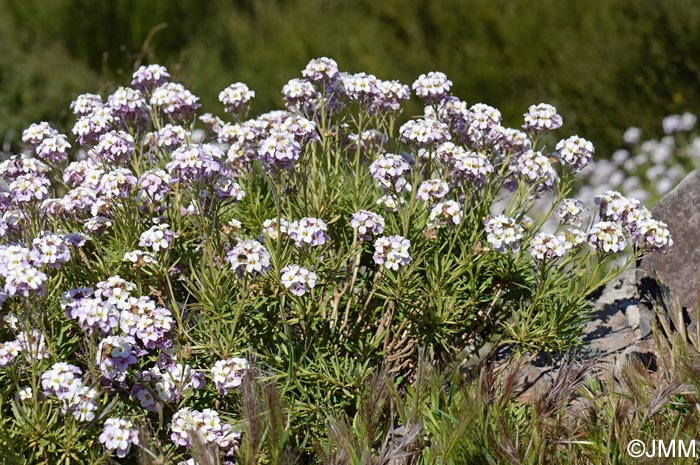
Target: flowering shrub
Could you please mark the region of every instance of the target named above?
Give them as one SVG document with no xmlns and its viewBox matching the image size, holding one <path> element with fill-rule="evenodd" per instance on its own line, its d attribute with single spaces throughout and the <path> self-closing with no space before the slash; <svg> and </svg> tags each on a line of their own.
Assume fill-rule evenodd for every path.
<svg viewBox="0 0 700 465">
<path fill-rule="evenodd" d="M 524 352 L 561 351 L 578 342 L 589 293 L 616 275 L 601 276 L 596 270 L 623 255 L 631 263 L 647 250 L 663 250 L 672 244 L 667 228 L 634 200 L 612 191 L 598 197 L 596 211 L 569 197 L 575 174 L 591 161 L 593 144 L 574 135 L 547 149 L 541 136 L 562 126 L 562 118 L 550 104 L 533 105 L 524 116 L 523 130 L 502 127 L 500 111 L 485 104 L 469 105 L 449 93 L 451 81 L 438 71 L 420 76 L 411 88 L 426 103 L 424 115 L 398 125 L 402 102 L 410 97 L 409 86 L 368 75 L 342 73 L 331 58 L 315 59 L 282 90 L 287 108 L 246 119 L 254 91 L 237 82 L 220 93 L 226 120 L 208 113 L 198 116 L 199 100 L 158 65 L 139 67 L 129 88 L 120 88 L 106 99 L 90 94 L 79 96 L 71 106 L 77 117 L 72 136 L 61 135 L 46 122 L 33 125 L 22 135 L 27 151 L 0 164 L 7 191 L 0 193 L 0 274 L 3 283 L 0 358 L 0 407 L 5 428 L 26 455 L 52 463 L 95 462 L 106 457 L 129 460 L 137 453 L 192 463 L 203 450 L 231 463 L 237 457 L 244 427 L 239 421 L 241 387 L 248 374 L 277 382 L 291 410 L 288 426 L 293 443 L 310 449 L 322 434 L 326 412 L 355 410 L 364 382 L 381 364 L 402 384 L 413 378 L 419 353 L 428 353 L 438 363 L 464 359 L 489 343 Z M 530 219 L 534 202 L 547 192 L 554 200 L 547 214 Z M 556 212 L 561 217 L 555 233 L 544 233 L 540 227 Z"/>
</svg>

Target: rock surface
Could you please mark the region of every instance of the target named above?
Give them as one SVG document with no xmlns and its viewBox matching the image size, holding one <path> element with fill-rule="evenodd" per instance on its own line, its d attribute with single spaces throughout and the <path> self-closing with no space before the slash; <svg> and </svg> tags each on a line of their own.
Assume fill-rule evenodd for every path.
<svg viewBox="0 0 700 465">
<path fill-rule="evenodd" d="M 587 323 L 582 339 L 585 345 L 575 356 L 578 361 L 593 361 L 591 375 L 601 374 L 607 371 L 619 369 L 622 363 L 632 358 L 636 358 L 649 368 L 654 369 L 656 363 L 655 346 L 650 335 L 652 314 L 645 306 L 641 305 L 642 298 L 637 281 L 637 270 L 631 270 L 606 286 L 600 295 L 592 304 L 591 320 Z M 520 400 L 525 400 L 535 393 L 541 393 L 551 388 L 562 365 L 562 360 L 536 360 L 522 369 L 518 380 L 522 394 Z"/>
<path fill-rule="evenodd" d="M 640 280 L 656 277 L 670 289 L 671 293 L 677 297 L 682 305 L 690 310 L 694 310 L 699 302 L 700 292 L 700 172 L 696 170 L 689 174 L 678 186 L 662 198 L 651 211 L 653 217 L 667 223 L 674 242 L 673 246 L 665 253 L 652 253 L 644 258 L 640 266 Z"/>
</svg>

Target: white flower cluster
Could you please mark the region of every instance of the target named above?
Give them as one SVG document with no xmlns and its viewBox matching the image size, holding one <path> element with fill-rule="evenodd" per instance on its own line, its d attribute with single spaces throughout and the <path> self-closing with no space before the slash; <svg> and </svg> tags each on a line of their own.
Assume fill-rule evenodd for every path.
<svg viewBox="0 0 700 465">
<path fill-rule="evenodd" d="M 544 261 L 561 257 L 574 245 L 563 236 L 557 236 L 552 234 L 540 233 L 534 236 L 530 242 L 529 253 L 536 259 L 540 261 Z"/>
<path fill-rule="evenodd" d="M 443 72 L 430 72 L 426 74 L 421 74 L 418 78 L 411 86 L 418 97 L 428 102 L 438 102 L 442 100 L 447 96 L 452 85 L 452 83 Z"/>
<path fill-rule="evenodd" d="M 109 418 L 105 421 L 102 434 L 99 436 L 99 440 L 109 452 L 115 451 L 118 458 L 122 458 L 126 457 L 132 445 L 139 445 L 139 439 L 138 430 L 133 427 L 133 422 L 119 418 Z"/>
<path fill-rule="evenodd" d="M 217 361 L 211 369 L 211 377 L 218 391 L 221 395 L 225 395 L 235 388 L 240 386 L 246 371 L 249 365 L 245 358 L 234 357 L 234 358 Z"/>
<path fill-rule="evenodd" d="M 515 219 L 507 217 L 504 215 L 498 215 L 492 218 L 488 216 L 485 220 L 485 230 L 487 234 L 487 240 L 496 251 L 500 252 L 504 252 L 508 249 L 514 251 L 518 251 L 520 247 L 520 240 L 523 236 L 523 228 L 519 225 Z"/>
<path fill-rule="evenodd" d="M 449 187 L 446 181 L 439 179 L 430 179 L 421 183 L 416 193 L 417 198 L 427 202 L 433 202 L 444 198 L 449 192 Z"/>
<path fill-rule="evenodd" d="M 593 225 L 589 231 L 588 240 L 590 245 L 606 253 L 614 252 L 619 253 L 625 249 L 626 245 L 626 241 L 624 229 L 617 223 L 610 221 L 602 221 Z"/>
<path fill-rule="evenodd" d="M 478 184 L 484 184 L 488 175 L 493 172 L 494 168 L 487 156 L 483 152 L 462 151 L 456 153 L 452 159 L 452 164 L 454 171 L 458 178 Z"/>
<path fill-rule="evenodd" d="M 589 164 L 590 164 L 593 158 L 594 150 L 593 144 L 589 141 L 578 136 L 575 135 L 558 142 L 555 148 L 559 156 L 563 163 L 572 167 L 575 172 L 579 171 Z"/>
<path fill-rule="evenodd" d="M 288 224 L 288 235 L 295 243 L 296 247 L 323 245 L 329 239 L 327 233 L 328 228 L 325 222 L 321 219 L 309 217 L 306 217 Z"/>
<path fill-rule="evenodd" d="M 582 216 L 585 210 L 585 207 L 582 201 L 575 199 L 567 198 L 562 200 L 559 206 L 557 207 L 556 212 L 560 217 L 563 223 L 570 223 L 576 226 L 580 226 L 582 221 Z"/>
<path fill-rule="evenodd" d="M 271 256 L 267 249 L 263 245 L 256 241 L 252 240 L 246 240 L 238 243 L 227 255 L 226 259 L 231 265 L 231 269 L 241 275 L 245 272 L 249 274 L 256 275 L 265 273 L 269 269 Z"/>
<path fill-rule="evenodd" d="M 173 241 L 174 239 L 178 237 L 178 234 L 170 230 L 168 224 L 164 223 L 160 224 L 157 224 L 141 234 L 139 246 L 152 248 L 156 253 L 163 249 L 167 249 Z"/>
<path fill-rule="evenodd" d="M 449 128 L 446 124 L 434 119 L 413 119 L 405 123 L 400 127 L 399 131 L 401 135 L 401 140 L 410 145 L 414 145 L 418 147 L 425 147 L 440 144 L 451 139 Z"/>
<path fill-rule="evenodd" d="M 218 412 L 212 409 L 204 409 L 200 411 L 187 408 L 182 408 L 173 415 L 171 425 L 171 440 L 177 445 L 190 448 L 192 445 L 191 440 L 192 436 L 198 435 L 205 444 L 213 444 L 219 446 L 220 448 L 227 449 L 231 447 L 231 442 L 236 442 L 240 434 L 232 430 L 232 426 L 227 424 L 222 423 Z"/>
<path fill-rule="evenodd" d="M 536 191 L 541 192 L 551 190 L 558 179 L 558 176 L 549 159 L 540 152 L 530 150 L 517 157 L 516 165 L 511 165 L 511 170 L 514 171 L 528 182 L 537 185 Z"/>
<path fill-rule="evenodd" d="M 255 97 L 255 92 L 249 89 L 247 85 L 243 83 L 234 83 L 219 93 L 219 101 L 224 104 L 226 113 L 237 113 L 244 109 L 247 104 Z"/>
<path fill-rule="evenodd" d="M 301 296 L 305 294 L 307 290 L 314 288 L 317 280 L 317 275 L 312 271 L 297 265 L 287 265 L 281 271 L 281 283 L 293 294 L 297 296 Z"/>
<path fill-rule="evenodd" d="M 562 118 L 557 112 L 556 108 L 550 104 L 540 103 L 540 104 L 530 106 L 527 113 L 524 114 L 524 123 L 523 128 L 531 132 L 540 133 L 555 130 L 562 126 L 563 123 Z"/>
<path fill-rule="evenodd" d="M 455 201 L 451 200 L 447 200 L 439 203 L 434 206 L 430 212 L 429 221 L 430 221 L 429 226 L 434 227 L 440 227 L 446 224 L 452 224 L 456 225 L 461 222 L 463 213 L 461 205 Z"/>
<path fill-rule="evenodd" d="M 98 394 L 95 390 L 85 385 L 81 377 L 82 372 L 78 367 L 66 363 L 61 362 L 53 364 L 52 367 L 41 375 L 41 382 L 44 395 L 53 395 L 63 402 L 62 412 L 65 414 L 70 411 L 74 417 L 80 421 L 92 421 L 95 417 L 95 412 L 98 408 L 96 401 Z"/>
<path fill-rule="evenodd" d="M 353 214 L 351 221 L 351 226 L 358 231 L 360 238 L 364 240 L 368 240 L 380 234 L 384 231 L 385 221 L 382 216 L 373 212 L 366 210 L 359 210 Z"/>
<path fill-rule="evenodd" d="M 384 236 L 377 239 L 374 244 L 375 250 L 373 257 L 376 264 L 383 265 L 389 269 L 395 270 L 410 263 L 411 259 L 409 252 L 410 244 L 409 240 L 399 235 Z"/>
</svg>

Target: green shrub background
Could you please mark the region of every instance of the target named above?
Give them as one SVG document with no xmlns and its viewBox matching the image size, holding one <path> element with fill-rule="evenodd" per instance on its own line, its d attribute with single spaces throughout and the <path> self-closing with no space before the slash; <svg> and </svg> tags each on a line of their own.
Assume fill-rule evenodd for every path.
<svg viewBox="0 0 700 465">
<path fill-rule="evenodd" d="M 67 105 L 80 92 L 109 90 L 113 82 L 124 82 L 137 62 L 161 63 L 202 98 L 205 107 L 217 109 L 217 93 L 233 81 L 244 81 L 257 91 L 256 112 L 281 106 L 279 90 L 291 76 L 296 76 L 310 58 L 325 55 L 335 58 L 343 70 L 371 72 L 384 79 L 394 78 L 410 84 L 422 72 L 441 69 L 454 81 L 453 92 L 471 103 L 482 102 L 501 108 L 507 125 L 520 126 L 524 107 L 544 100 L 557 106 L 570 129 L 594 141 L 600 157 L 605 157 L 620 143 L 620 131 L 633 124 L 651 133 L 658 132 L 660 118 L 669 112 L 700 110 L 698 75 L 700 63 L 700 2 L 689 0 L 580 0 L 572 1 L 550 0 L 517 1 L 497 0 L 256 0 L 147 0 L 0 0 L 0 138 L 15 142 L 19 131 L 36 120 L 62 121 L 69 128 Z"/>
</svg>

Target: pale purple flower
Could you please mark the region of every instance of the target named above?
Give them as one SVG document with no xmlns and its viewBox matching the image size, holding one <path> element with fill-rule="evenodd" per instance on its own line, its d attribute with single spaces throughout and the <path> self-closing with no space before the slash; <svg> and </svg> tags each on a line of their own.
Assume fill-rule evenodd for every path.
<svg viewBox="0 0 700 465">
<path fill-rule="evenodd" d="M 202 179 L 209 180 L 214 176 L 220 173 L 222 166 L 222 160 L 226 154 L 218 147 L 212 144 L 202 144 L 200 145 L 191 145 L 181 146 L 171 153 L 171 161 L 166 165 L 166 169 L 173 177 L 173 181 L 198 180 Z"/>
<path fill-rule="evenodd" d="M 161 250 L 167 249 L 179 235 L 171 230 L 169 224 L 165 223 L 157 224 L 141 234 L 139 242 L 139 246 L 152 248 L 155 252 L 159 252 Z"/>
<path fill-rule="evenodd" d="M 137 183 L 137 179 L 129 169 L 125 168 L 120 168 L 104 174 L 101 179 L 101 193 L 105 199 L 117 199 L 126 198 L 131 192 Z"/>
<path fill-rule="evenodd" d="M 543 103 L 530 106 L 527 113 L 524 114 L 524 123 L 523 128 L 530 132 L 539 133 L 547 132 L 557 129 L 562 126 L 562 119 L 554 106 Z"/>
<path fill-rule="evenodd" d="M 70 108 L 76 117 L 80 118 L 88 115 L 97 109 L 103 106 L 102 97 L 96 94 L 87 93 L 79 95 L 70 105 Z"/>
<path fill-rule="evenodd" d="M 354 74 L 345 74 L 341 73 L 342 76 L 343 88 L 348 99 L 353 101 L 370 102 L 378 95 L 378 89 L 377 85 L 379 81 L 376 76 L 362 72 Z"/>
<path fill-rule="evenodd" d="M 449 93 L 452 83 L 443 72 L 430 72 L 426 74 L 421 74 L 418 78 L 412 85 L 412 87 L 418 97 L 430 103 L 436 103 L 442 101 Z"/>
<path fill-rule="evenodd" d="M 31 387 L 27 386 L 18 391 L 18 398 L 22 401 L 29 401 L 29 400 L 33 399 L 33 392 Z"/>
<path fill-rule="evenodd" d="M 302 72 L 303 76 L 312 82 L 317 82 L 330 84 L 336 81 L 339 77 L 338 65 L 333 59 L 325 57 L 320 57 L 310 61 Z"/>
<path fill-rule="evenodd" d="M 170 75 L 166 68 L 160 65 L 154 64 L 153 65 L 141 66 L 133 73 L 131 84 L 137 88 L 143 90 L 151 90 L 169 81 Z"/>
<path fill-rule="evenodd" d="M 67 262 L 71 259 L 70 246 L 63 235 L 48 233 L 32 240 L 32 249 L 30 253 L 32 265 L 36 267 L 47 266 L 51 268 L 60 268 L 62 264 Z"/>
<path fill-rule="evenodd" d="M 73 391 L 76 386 L 75 380 L 80 380 L 82 372 L 78 366 L 62 362 L 52 364 L 52 367 L 41 375 L 41 383 L 44 395 L 56 395 L 60 400 L 68 399 L 73 396 Z"/>
<path fill-rule="evenodd" d="M 113 303 L 103 301 L 98 297 L 86 297 L 75 300 L 73 303 L 65 303 L 64 309 L 69 317 L 76 320 L 81 329 L 91 335 L 95 330 L 99 330 L 103 333 L 108 333 L 119 324 L 119 311 Z"/>
<path fill-rule="evenodd" d="M 382 216 L 373 212 L 366 210 L 359 210 L 353 214 L 351 221 L 351 226 L 358 231 L 359 237 L 363 240 L 370 240 L 374 236 L 380 235 L 384 231 L 385 225 L 385 221 Z"/>
<path fill-rule="evenodd" d="M 571 166 L 574 172 L 578 172 L 592 161 L 594 150 L 593 144 L 589 141 L 578 136 L 574 135 L 566 139 L 559 141 L 556 146 L 556 150 L 560 158 L 564 164 Z"/>
<path fill-rule="evenodd" d="M 5 368 L 9 366 L 16 358 L 20 354 L 21 350 L 19 343 L 15 340 L 12 341 L 0 343 L 0 368 Z"/>
<path fill-rule="evenodd" d="M 454 154 L 451 160 L 453 172 L 457 179 L 481 185 L 485 183 L 487 178 L 494 170 L 493 166 L 487 156 L 483 152 L 465 151 L 461 150 Z"/>
<path fill-rule="evenodd" d="M 655 251 L 665 251 L 673 245 L 673 241 L 670 233 L 667 224 L 661 221 L 652 219 L 647 219 L 642 221 L 638 229 L 639 240 L 641 247 Z"/>
<path fill-rule="evenodd" d="M 266 273 L 269 269 L 271 255 L 264 246 L 258 242 L 253 240 L 245 240 L 237 244 L 234 248 L 230 250 L 226 256 L 226 260 L 231 264 L 231 269 L 241 276 L 245 273 L 255 276 Z"/>
<path fill-rule="evenodd" d="M 384 265 L 387 269 L 397 270 L 402 266 L 408 265 L 411 260 L 409 252 L 410 244 L 409 240 L 399 235 L 384 236 L 377 239 L 374 244 L 375 252 L 373 256 L 374 262 L 380 265 Z"/>
<path fill-rule="evenodd" d="M 410 90 L 408 86 L 394 80 L 390 81 L 377 80 L 376 85 L 376 94 L 371 102 L 371 112 L 396 112 L 400 110 L 402 101 L 410 99 Z"/>
<path fill-rule="evenodd" d="M 97 283 L 95 292 L 95 296 L 100 298 L 108 304 L 115 306 L 117 309 L 122 310 L 130 308 L 130 302 L 131 292 L 135 291 L 137 288 L 136 284 L 125 280 L 117 275 L 107 278 L 109 279 Z"/>
<path fill-rule="evenodd" d="M 323 245 L 329 239 L 327 233 L 327 225 L 323 220 L 316 218 L 306 217 L 290 223 L 288 227 L 288 235 L 295 243 L 296 247 L 311 246 L 316 246 Z"/>
<path fill-rule="evenodd" d="M 155 147 L 173 150 L 185 145 L 190 133 L 181 126 L 168 123 L 155 133 L 152 133 L 152 140 Z"/>
<path fill-rule="evenodd" d="M 405 183 L 399 185 L 398 182 L 402 175 L 410 170 L 410 165 L 400 155 L 392 154 L 384 154 L 376 159 L 369 167 L 370 172 L 373 178 L 376 179 L 381 187 L 386 190 L 394 190 L 398 187 L 405 187 Z"/>
<path fill-rule="evenodd" d="M 150 98 L 150 105 L 157 109 L 174 120 L 185 120 L 191 117 L 200 105 L 198 102 L 199 98 L 194 95 L 182 85 L 178 83 L 168 82 L 154 89 Z"/>
<path fill-rule="evenodd" d="M 56 135 L 44 138 L 35 150 L 37 157 L 51 164 L 57 164 L 63 162 L 67 159 L 67 151 L 71 146 L 65 135 L 58 134 Z"/>
<path fill-rule="evenodd" d="M 493 249 L 499 252 L 504 252 L 508 249 L 517 252 L 520 247 L 520 240 L 523 236 L 523 229 L 514 218 L 510 218 L 503 215 L 498 215 L 494 217 L 486 217 L 484 220 L 485 226 L 485 230 L 487 234 L 487 240 L 491 245 Z"/>
<path fill-rule="evenodd" d="M 434 119 L 414 119 L 407 122 L 402 125 L 399 130 L 401 135 L 400 139 L 407 144 L 422 147 L 435 146 L 451 139 L 449 128 L 446 124 Z"/>
<path fill-rule="evenodd" d="M 215 192 L 217 197 L 223 199 L 230 199 L 234 201 L 241 201 L 245 197 L 245 193 L 239 184 L 231 177 L 222 177 L 217 180 L 214 185 Z"/>
<path fill-rule="evenodd" d="M 291 169 L 298 160 L 301 152 L 301 146 L 292 133 L 286 131 L 274 131 L 261 142 L 258 151 L 258 155 L 261 160 L 272 169 Z"/>
<path fill-rule="evenodd" d="M 429 216 L 430 226 L 436 228 L 451 224 L 456 225 L 461 222 L 463 215 L 463 209 L 461 205 L 455 201 L 451 200 L 447 200 L 438 203 L 432 208 Z"/>
<path fill-rule="evenodd" d="M 199 120 L 203 122 L 207 127 L 208 130 L 215 134 L 218 134 L 221 128 L 224 124 L 224 121 L 220 117 L 216 116 L 211 113 L 205 113 L 199 116 Z"/>
<path fill-rule="evenodd" d="M 405 199 L 402 197 L 398 197 L 395 195 L 385 195 L 376 200 L 376 204 L 384 207 L 388 211 L 394 211 L 392 212 L 398 211 L 398 209 L 401 205 L 405 204 Z"/>
<path fill-rule="evenodd" d="M 620 225 L 614 222 L 608 221 L 601 221 L 592 226 L 588 234 L 588 243 L 593 247 L 606 253 L 620 253 L 626 248 L 626 241 L 624 231 Z"/>
<path fill-rule="evenodd" d="M 312 82 L 306 79 L 300 79 L 296 78 L 288 81 L 284 86 L 282 92 L 286 108 L 290 111 L 294 111 L 306 114 L 314 113 L 317 109 L 321 95 L 316 89 Z"/>
<path fill-rule="evenodd" d="M 42 175 L 36 175 L 31 173 L 22 175 L 17 178 L 10 184 L 9 189 L 14 203 L 22 203 L 29 202 L 34 200 L 39 201 L 48 197 L 48 189 L 50 186 L 50 180 L 46 177 Z"/>
<path fill-rule="evenodd" d="M 153 398 L 148 398 L 148 396 L 141 396 L 141 400 L 147 405 L 150 403 L 154 408 L 156 404 L 162 406 L 162 402 L 175 402 L 196 390 L 202 389 L 205 385 L 205 378 L 203 373 L 197 371 L 187 364 L 180 363 L 167 359 L 159 360 L 158 365 L 148 370 L 143 371 L 136 376 L 139 381 L 142 388 L 152 389 Z M 157 410 L 152 408 L 152 412 Z"/>
<path fill-rule="evenodd" d="M 538 233 L 531 239 L 529 249 L 530 254 L 536 259 L 540 261 L 544 261 L 558 258 L 563 256 L 568 248 L 566 239 L 562 236 L 557 236 L 550 234 L 542 233 Z"/>
<path fill-rule="evenodd" d="M 422 182 L 416 193 L 417 198 L 427 202 L 434 202 L 443 198 L 449 193 L 449 186 L 446 181 L 439 179 L 431 179 Z"/>
<path fill-rule="evenodd" d="M 556 171 L 553 167 L 548 157 L 537 151 L 530 150 L 522 154 L 511 164 L 510 169 L 531 184 L 536 185 L 535 191 L 539 193 L 553 189 L 554 185 L 559 179 Z"/>
<path fill-rule="evenodd" d="M 575 199 L 567 198 L 562 200 L 559 206 L 557 207 L 556 212 L 563 223 L 570 223 L 576 226 L 580 226 L 582 221 L 582 216 L 585 210 L 585 207 L 582 201 Z"/>
<path fill-rule="evenodd" d="M 32 360 L 49 359 L 49 352 L 46 343 L 46 339 L 42 333 L 37 329 L 32 328 L 27 332 L 20 332 L 15 339 L 20 351 L 25 354 L 26 357 Z"/>
<path fill-rule="evenodd" d="M 98 159 L 111 165 L 116 164 L 121 164 L 130 160 L 134 152 L 135 146 L 133 137 L 129 134 L 123 131 L 110 131 L 100 136 L 97 144 L 93 150 Z"/>
<path fill-rule="evenodd" d="M 122 382 L 125 381 L 128 367 L 137 363 L 139 357 L 146 353 L 136 345 L 136 340 L 131 336 L 108 336 L 102 339 L 98 346 L 95 364 L 100 370 L 102 377 L 110 381 Z"/>
<path fill-rule="evenodd" d="M 150 264 L 156 263 L 157 260 L 154 254 L 140 250 L 135 250 L 133 251 L 129 251 L 124 254 L 122 261 L 131 263 L 133 266 L 140 267 L 144 267 Z"/>
<path fill-rule="evenodd" d="M 91 158 L 84 160 L 71 162 L 64 170 L 62 178 L 65 183 L 70 186 L 75 187 L 81 184 L 84 180 L 88 171 L 97 167 L 97 162 Z"/>
<path fill-rule="evenodd" d="M 139 190 L 137 194 L 137 199 L 144 201 L 148 200 L 148 203 L 153 202 L 160 202 L 170 191 L 169 185 L 172 180 L 171 176 L 163 170 L 159 169 L 153 169 L 145 172 L 140 176 L 137 183 Z"/>
<path fill-rule="evenodd" d="M 134 428 L 131 421 L 118 418 L 108 418 L 104 424 L 103 432 L 99 435 L 99 440 L 110 453 L 115 452 L 118 458 L 122 458 L 127 457 L 132 445 L 139 445 L 139 435 L 138 430 Z"/>
<path fill-rule="evenodd" d="M 532 149 L 532 144 L 528 136 L 525 132 L 512 128 L 505 128 L 502 132 L 498 144 L 502 149 L 508 151 L 517 156 Z"/>
<path fill-rule="evenodd" d="M 216 444 L 222 434 L 222 424 L 218 412 L 211 409 L 205 409 L 201 411 L 195 410 L 188 408 L 182 408 L 173 415 L 171 423 L 171 439 L 174 444 L 189 448 L 192 446 L 191 441 L 191 437 L 198 434 L 205 444 Z"/>
<path fill-rule="evenodd" d="M 312 271 L 297 265 L 287 265 L 281 271 L 281 283 L 293 294 L 297 296 L 301 296 L 305 294 L 307 290 L 314 288 L 317 280 L 317 275 Z"/>
<path fill-rule="evenodd" d="M 5 180 L 10 181 L 14 180 L 23 175 L 32 174 L 37 176 L 46 174 L 48 171 L 48 167 L 38 159 L 24 156 L 13 155 L 8 159 L 0 163 L 0 174 Z"/>
<path fill-rule="evenodd" d="M 268 219 L 263 222 L 262 227 L 262 236 L 265 236 L 275 240 L 278 238 L 278 219 Z M 290 222 L 283 218 L 279 219 L 279 229 L 282 234 L 287 234 Z"/>
<path fill-rule="evenodd" d="M 225 111 L 229 113 L 240 113 L 255 96 L 255 92 L 249 89 L 247 85 L 239 82 L 231 85 L 219 93 L 219 100 L 225 107 Z"/>
<path fill-rule="evenodd" d="M 136 119 L 145 117 L 148 109 L 147 103 L 141 91 L 126 87 L 119 87 L 115 92 L 108 97 L 108 104 L 111 114 L 117 117 L 121 120 L 135 121 Z"/>
<path fill-rule="evenodd" d="M 31 253 L 29 249 L 14 245 L 4 245 L 0 247 L 0 276 L 5 277 L 4 292 L 8 298 L 17 295 L 27 297 L 31 294 L 38 294 L 42 295 L 44 292 L 44 284 L 49 277 L 35 267 L 31 265 Z"/>
<path fill-rule="evenodd" d="M 130 297 L 126 300 L 126 304 L 121 306 L 122 308 L 119 317 L 119 325 L 120 329 L 123 333 L 137 337 L 145 348 L 150 349 L 158 348 L 165 349 L 171 346 L 171 342 L 168 336 L 174 323 L 171 312 L 166 308 L 158 306 L 155 301 L 145 296 L 138 297 Z M 140 258 L 145 259 L 148 255 L 143 254 Z"/>
<path fill-rule="evenodd" d="M 483 148 L 496 142 L 500 139 L 500 133 L 495 133 L 496 128 L 501 128 L 501 114 L 499 110 L 491 106 L 481 103 L 477 103 L 472 106 L 469 111 L 469 118 L 466 137 L 470 144 L 474 148 Z"/>
<path fill-rule="evenodd" d="M 234 358 L 217 361 L 211 369 L 211 376 L 216 388 L 221 395 L 226 395 L 234 389 L 240 386 L 244 376 L 249 367 L 248 361 L 244 358 L 233 357 Z"/>
<path fill-rule="evenodd" d="M 80 186 L 68 191 L 60 201 L 62 207 L 66 213 L 80 216 L 90 212 L 92 207 L 96 201 L 96 193 L 94 188 Z"/>
<path fill-rule="evenodd" d="M 602 194 L 595 197 L 595 204 L 600 206 L 599 214 L 601 219 L 607 221 L 613 221 L 625 225 L 628 216 L 637 209 L 640 203 L 638 200 L 628 198 L 616 191 L 607 191 Z"/>
<path fill-rule="evenodd" d="M 58 135 L 58 132 L 46 122 L 32 123 L 28 128 L 23 131 L 22 136 L 22 141 L 30 146 L 35 147 L 39 145 L 44 139 Z"/>
<path fill-rule="evenodd" d="M 72 129 L 73 134 L 77 136 L 78 140 L 81 145 L 90 144 L 95 144 L 101 135 L 111 130 L 116 121 L 115 117 L 111 113 L 108 107 L 99 107 L 89 114 L 79 119 L 75 124 Z"/>
</svg>

